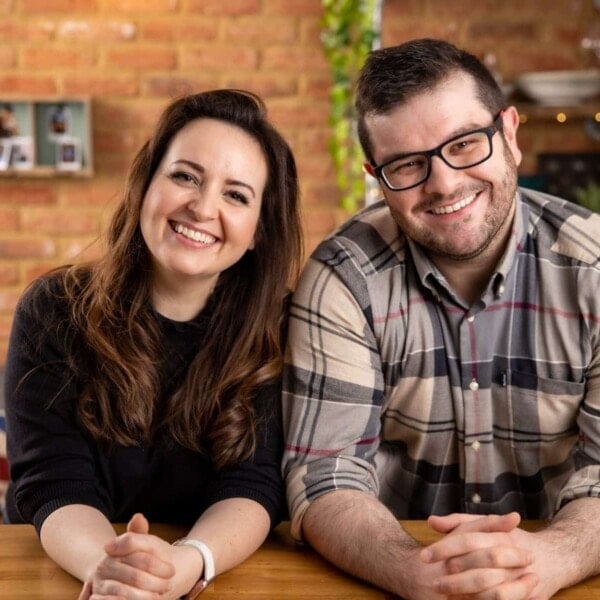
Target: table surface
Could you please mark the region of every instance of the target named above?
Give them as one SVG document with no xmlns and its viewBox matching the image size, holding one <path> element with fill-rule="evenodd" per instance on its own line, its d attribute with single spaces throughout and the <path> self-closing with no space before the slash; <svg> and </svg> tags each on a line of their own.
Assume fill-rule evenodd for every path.
<svg viewBox="0 0 600 600">
<path fill-rule="evenodd" d="M 309 548 L 295 543 L 289 533 L 289 523 L 285 522 L 279 525 L 260 549 L 246 561 L 234 569 L 217 577 L 203 594 L 203 598 L 221 600 L 262 600 L 266 599 L 289 600 L 301 599 L 340 600 L 390 599 L 395 597 L 346 575 L 321 558 Z M 76 599 L 80 588 L 80 583 L 57 566 L 45 554 L 31 525 L 0 525 L 0 599 L 5 600 L 21 599 L 36 600 L 55 600 Z M 600 600 L 600 577 L 595 577 L 557 594 L 555 598 L 575 600 Z M 401 521 L 408 532 L 423 543 L 430 543 L 437 538 L 424 521 Z M 153 525 L 150 531 L 172 542 L 185 533 L 181 528 L 164 525 Z M 532 522 L 523 524 L 528 529 L 535 529 L 540 524 Z"/>
</svg>

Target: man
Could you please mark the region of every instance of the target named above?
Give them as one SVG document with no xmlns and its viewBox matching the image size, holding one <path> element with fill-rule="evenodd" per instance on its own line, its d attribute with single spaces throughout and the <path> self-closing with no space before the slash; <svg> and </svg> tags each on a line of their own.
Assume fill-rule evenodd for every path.
<svg viewBox="0 0 600 600">
<path fill-rule="evenodd" d="M 385 200 L 360 212 L 318 247 L 307 265 L 292 304 L 283 404 L 287 443 L 284 464 L 293 533 L 343 569 L 410 600 L 451 598 L 544 600 L 600 569 L 600 216 L 558 198 L 517 187 L 517 168 L 522 157 L 516 139 L 519 118 L 515 107 L 507 106 L 495 80 L 476 58 L 443 41 L 425 39 L 373 52 L 365 65 L 358 86 L 359 133 L 367 161 L 365 167 L 380 183 Z M 425 550 L 405 532 L 396 519 L 428 518 L 432 528 L 446 535 Z M 552 519 L 543 530 L 531 534 L 517 527 L 520 519 Z"/>
</svg>

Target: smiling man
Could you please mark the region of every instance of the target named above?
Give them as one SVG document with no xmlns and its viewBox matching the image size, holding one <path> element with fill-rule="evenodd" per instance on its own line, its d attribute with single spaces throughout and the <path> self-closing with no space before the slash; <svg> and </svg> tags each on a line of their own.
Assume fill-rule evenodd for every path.
<svg viewBox="0 0 600 600">
<path fill-rule="evenodd" d="M 506 103 L 493 77 L 475 57 L 443 41 L 424 39 L 371 53 L 358 85 L 359 132 L 366 158 L 365 169 L 379 181 L 384 200 L 358 213 L 318 247 L 308 263 L 292 302 L 283 403 L 287 441 L 284 464 L 293 533 L 345 570 L 410 600 L 453 598 L 540 600 L 600 570 L 600 216 L 559 198 L 517 187 L 517 169 L 522 156 L 517 144 L 518 112 Z M 444 537 L 425 550 L 405 532 L 396 519 L 426 518 Z M 520 519 L 548 519 L 548 526 L 535 534 L 518 529 Z"/>
</svg>

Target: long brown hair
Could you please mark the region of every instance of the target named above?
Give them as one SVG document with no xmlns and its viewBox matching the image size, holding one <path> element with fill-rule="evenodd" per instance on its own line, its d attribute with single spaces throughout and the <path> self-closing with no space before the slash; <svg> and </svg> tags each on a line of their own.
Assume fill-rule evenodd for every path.
<svg viewBox="0 0 600 600">
<path fill-rule="evenodd" d="M 163 113 L 152 138 L 142 147 L 133 162 L 122 199 L 112 219 L 107 236 L 107 251 L 101 259 L 91 264 L 74 266 L 63 270 L 64 285 L 71 308 L 70 318 L 91 353 L 84 392 L 78 400 L 79 420 L 95 439 L 127 445 L 150 442 L 156 429 L 165 426 L 176 441 L 190 449 L 207 452 L 218 469 L 250 456 L 254 450 L 256 433 L 251 399 L 257 386 L 280 375 L 282 358 L 282 318 L 287 291 L 297 278 L 302 259 L 302 238 L 298 201 L 298 183 L 295 163 L 290 147 L 267 120 L 264 103 L 252 93 L 236 90 L 217 90 L 183 97 L 173 102 Z M 238 262 L 221 274 L 211 300 L 210 331 L 189 368 L 183 383 L 168 401 L 167 409 L 156 414 L 161 356 L 159 328 L 150 303 L 151 260 L 139 227 L 140 210 L 146 191 L 173 137 L 190 121 L 200 118 L 218 119 L 241 128 L 260 143 L 269 169 L 254 246 Z"/>
</svg>

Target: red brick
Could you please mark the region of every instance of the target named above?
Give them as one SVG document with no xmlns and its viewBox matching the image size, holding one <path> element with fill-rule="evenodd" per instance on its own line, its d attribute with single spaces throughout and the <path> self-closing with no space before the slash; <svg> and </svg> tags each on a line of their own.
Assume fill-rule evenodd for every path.
<svg viewBox="0 0 600 600">
<path fill-rule="evenodd" d="M 55 29 L 54 23 L 48 22 L 27 23 L 6 21 L 0 23 L 0 40 L 7 41 L 18 41 L 22 42 L 41 41 L 48 40 L 53 36 Z"/>
<path fill-rule="evenodd" d="M 79 262 L 96 259 L 100 256 L 102 247 L 98 238 L 88 237 L 85 238 L 75 239 L 63 242 L 61 245 L 61 256 L 63 256 L 66 263 Z"/>
<path fill-rule="evenodd" d="M 457 38 L 459 31 L 460 21 L 455 19 L 450 19 L 438 22 L 425 21 L 385 21 L 382 30 L 382 45 L 386 47 L 399 44 L 414 38 L 427 37 L 441 38 L 454 43 L 459 43 Z"/>
<path fill-rule="evenodd" d="M 304 72 L 308 70 L 330 70 L 321 47 L 312 47 L 304 46 L 300 47 L 274 46 L 265 49 L 264 54 L 262 68 L 265 70 L 290 70 L 296 72 Z"/>
<path fill-rule="evenodd" d="M 268 44 L 287 43 L 291 43 L 297 40 L 297 25 L 294 20 L 287 18 L 270 18 L 266 24 L 263 16 L 258 16 L 254 17 L 247 17 L 228 21 L 225 27 L 225 40 L 231 39 L 236 40 L 236 43 L 248 43 L 258 46 L 264 46 Z"/>
<path fill-rule="evenodd" d="M 8 349 L 8 342 L 0 342 L 0 367 L 3 368 L 5 367 Z"/>
<path fill-rule="evenodd" d="M 303 205 L 324 207 L 329 206 L 332 208 L 336 208 L 339 201 L 340 191 L 334 183 L 325 181 L 306 185 L 303 191 L 302 197 Z"/>
<path fill-rule="evenodd" d="M 24 273 L 24 277 L 26 284 L 31 282 L 55 268 L 60 264 L 56 261 L 51 262 L 36 262 L 27 266 Z"/>
<path fill-rule="evenodd" d="M 177 11 L 179 3 L 175 0 L 105 0 L 105 10 L 112 12 L 121 12 L 147 14 L 148 13 L 171 13 Z"/>
<path fill-rule="evenodd" d="M 98 231 L 98 219 L 96 214 L 80 210 L 75 211 L 71 210 L 45 209 L 39 209 L 26 210 L 22 216 L 22 229 L 25 231 L 33 231 L 64 236 L 65 235 L 77 235 L 94 233 Z"/>
<path fill-rule="evenodd" d="M 16 51 L 13 47 L 5 46 L 0 46 L 0 69 L 9 69 L 13 68 L 16 64 Z"/>
<path fill-rule="evenodd" d="M 162 77 L 150 77 L 143 83 L 143 96 L 154 96 L 171 98 L 175 98 L 185 94 L 197 93 L 206 90 L 220 87 L 220 79 L 218 75 L 214 73 L 210 75 L 201 74 L 197 78 L 168 76 Z"/>
<path fill-rule="evenodd" d="M 111 129 L 116 127 L 136 130 L 141 127 L 153 127 L 160 113 L 165 107 L 165 103 L 161 102 L 144 100 L 143 102 L 119 102 L 111 99 L 107 99 L 94 105 L 94 121 L 98 129 Z"/>
<path fill-rule="evenodd" d="M 246 76 L 238 76 L 234 75 L 226 77 L 224 85 L 230 87 L 250 90 L 264 97 L 286 97 L 298 95 L 298 81 L 297 77 L 291 76 L 274 76 L 262 73 L 254 73 Z"/>
<path fill-rule="evenodd" d="M 40 76 L 39 77 L 26 75 L 5 75 L 0 78 L 0 93 L 32 95 L 55 94 L 57 91 L 55 82 L 52 77 Z"/>
<path fill-rule="evenodd" d="M 5 286 L 16 285 L 19 281 L 19 271 L 16 265 L 10 264 L 0 264 L 0 286 L 5 287 Z"/>
<path fill-rule="evenodd" d="M 51 185 L 28 184 L 19 181 L 9 180 L 5 182 L 0 180 L 0 205 L 45 205 L 54 204 L 56 201 L 55 187 Z"/>
<path fill-rule="evenodd" d="M 484 43 L 487 45 L 491 43 L 502 42 L 508 39 L 512 42 L 518 39 L 530 41 L 533 38 L 539 38 L 539 32 L 535 23 L 531 22 L 516 21 L 512 22 L 504 21 L 499 22 L 486 19 L 485 20 L 473 22 L 468 26 L 468 36 L 471 44 L 476 47 L 479 44 Z"/>
<path fill-rule="evenodd" d="M 85 50 L 81 48 L 61 48 L 59 49 L 48 46 L 43 47 L 26 48 L 21 51 L 21 59 L 23 67 L 31 69 L 52 69 L 65 67 L 74 68 L 90 67 L 96 65 L 96 56 L 94 50 Z"/>
<path fill-rule="evenodd" d="M 319 102 L 321 103 L 314 102 L 307 106 L 303 106 L 296 102 L 291 103 L 274 103 L 270 106 L 269 113 L 273 121 L 280 126 L 292 126 L 296 127 L 319 126 L 326 127 L 329 116 L 330 108 L 327 103 Z"/>
<path fill-rule="evenodd" d="M 219 23 L 214 19 L 206 19 L 195 17 L 188 17 L 184 19 L 179 18 L 171 20 L 154 20 L 143 22 L 140 27 L 140 38 L 146 40 L 167 42 L 178 41 L 190 41 L 196 43 L 200 40 L 207 42 L 216 40 L 219 33 Z"/>
<path fill-rule="evenodd" d="M 98 4 L 97 0 L 21 0 L 20 6 L 23 13 L 38 13 L 59 12 L 80 13 L 87 13 L 96 12 L 98 8 Z"/>
<path fill-rule="evenodd" d="M 306 77 L 303 91 L 311 98 L 316 98 L 321 99 L 330 97 L 332 81 L 332 76 L 330 73 L 316 74 L 311 74 Z"/>
<path fill-rule="evenodd" d="M 265 5 L 265 15 L 281 15 L 312 16 L 321 17 L 323 10 L 321 0 L 269 0 Z"/>
<path fill-rule="evenodd" d="M 0 314 L 0 339 L 8 340 L 10 335 L 13 319 L 11 315 L 4 314 Z"/>
<path fill-rule="evenodd" d="M 65 21 L 58 26 L 57 35 L 57 39 L 76 40 L 80 40 L 87 43 L 93 41 L 98 42 L 125 41 L 135 39 L 137 32 L 137 27 L 135 23 L 129 21 L 113 22 L 82 20 Z"/>
<path fill-rule="evenodd" d="M 337 211 L 333 210 L 325 210 L 314 208 L 312 210 L 304 212 L 302 216 L 303 224 L 306 230 L 311 232 L 312 235 L 316 235 L 320 234 L 324 236 L 334 230 L 338 223 Z"/>
<path fill-rule="evenodd" d="M 186 69 L 204 69 L 210 71 L 217 71 L 222 72 L 225 65 L 235 66 L 235 70 L 248 70 L 257 68 L 258 64 L 258 50 L 250 46 L 234 47 L 230 45 L 224 46 L 213 46 L 191 47 L 183 48 L 181 57 L 182 67 Z"/>
<path fill-rule="evenodd" d="M 105 76 L 88 77 L 70 74 L 62 79 L 63 83 L 62 88 L 66 95 L 77 95 L 106 96 L 116 97 L 121 96 L 135 96 L 139 95 L 139 84 L 137 78 L 114 76 L 109 75 Z"/>
<path fill-rule="evenodd" d="M 11 288 L 0 291 L 0 311 L 13 311 L 22 293 L 22 289 L 12 289 Z"/>
<path fill-rule="evenodd" d="M 130 152 L 137 151 L 141 144 L 139 139 L 132 131 L 114 128 L 110 128 L 97 133 L 94 137 L 94 146 L 95 152 Z"/>
<path fill-rule="evenodd" d="M 176 51 L 169 47 L 159 48 L 151 46 L 145 47 L 136 46 L 115 50 L 109 50 L 107 54 L 107 60 L 108 66 L 123 69 L 157 69 L 162 70 L 175 68 L 176 64 Z"/>
<path fill-rule="evenodd" d="M 18 211 L 13 209 L 5 208 L 0 207 L 0 231 L 9 231 L 18 229 Z"/>
<path fill-rule="evenodd" d="M 95 177 L 92 181 L 84 180 L 75 181 L 61 190 L 61 200 L 64 206 L 94 206 L 105 209 L 114 206 L 125 183 L 114 179 L 100 180 Z"/>
<path fill-rule="evenodd" d="M 20 259 L 23 258 L 49 258 L 55 256 L 56 250 L 56 246 L 54 241 L 48 238 L 41 238 L 37 236 L 36 237 L 26 238 L 0 239 L 0 258 Z"/>
<path fill-rule="evenodd" d="M 300 180 L 313 178 L 318 180 L 332 176 L 333 172 L 330 160 L 325 159 L 321 156 L 316 156 L 296 155 Z"/>
<path fill-rule="evenodd" d="M 261 12 L 261 0 L 188 0 L 188 12 L 197 12 L 205 15 L 216 16 L 236 16 L 258 14 Z"/>
</svg>

